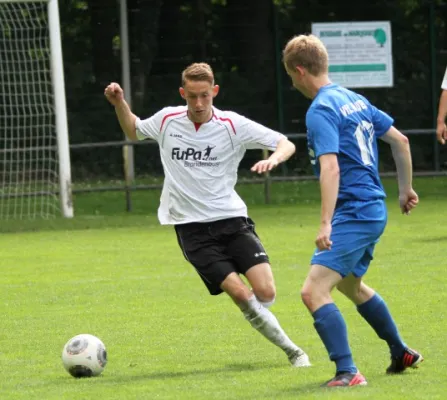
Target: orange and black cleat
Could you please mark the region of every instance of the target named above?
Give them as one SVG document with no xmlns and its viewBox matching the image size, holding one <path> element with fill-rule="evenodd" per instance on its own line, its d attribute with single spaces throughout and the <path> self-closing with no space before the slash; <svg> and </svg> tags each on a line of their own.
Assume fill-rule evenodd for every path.
<svg viewBox="0 0 447 400">
<path fill-rule="evenodd" d="M 367 382 L 364 376 L 360 372 L 352 373 L 346 372 L 342 372 L 344 373 L 339 373 L 332 379 L 323 384 L 322 387 L 341 387 L 354 386 L 358 385 L 363 386 L 367 385 Z"/>
<path fill-rule="evenodd" d="M 408 348 L 404 350 L 402 355 L 398 357 L 391 357 L 391 365 L 386 369 L 387 374 L 392 374 L 404 372 L 403 371 L 408 368 L 418 368 L 419 364 L 423 361 L 423 356 L 414 350 Z"/>
</svg>

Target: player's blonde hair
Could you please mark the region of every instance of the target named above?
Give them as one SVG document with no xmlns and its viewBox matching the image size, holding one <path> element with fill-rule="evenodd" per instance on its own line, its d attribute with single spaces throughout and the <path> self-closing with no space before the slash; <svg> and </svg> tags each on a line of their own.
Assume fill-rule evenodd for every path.
<svg viewBox="0 0 447 400">
<path fill-rule="evenodd" d="M 324 45 L 320 39 L 314 35 L 310 34 L 311 35 L 302 35 L 296 36 L 289 40 L 283 51 L 283 62 L 288 70 L 294 70 L 298 65 L 308 70 L 311 75 L 318 76 L 328 72 L 328 54 Z"/>
<path fill-rule="evenodd" d="M 185 86 L 186 80 L 193 81 L 202 81 L 209 82 L 212 86 L 214 83 L 214 76 L 213 71 L 210 65 L 206 63 L 193 63 L 186 68 L 182 73 L 181 79 L 182 81 L 182 86 Z"/>
</svg>

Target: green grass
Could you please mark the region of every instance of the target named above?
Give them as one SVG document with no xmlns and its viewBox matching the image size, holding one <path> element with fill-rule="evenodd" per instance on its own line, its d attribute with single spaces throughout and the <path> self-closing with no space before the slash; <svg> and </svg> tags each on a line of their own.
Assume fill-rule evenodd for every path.
<svg viewBox="0 0 447 400">
<path fill-rule="evenodd" d="M 426 360 L 419 369 L 399 376 L 388 376 L 383 373 L 389 361 L 386 344 L 377 338 L 352 305 L 338 294 L 334 296 L 347 321 L 355 361 L 370 383 L 367 387 L 325 391 L 318 385 L 333 375 L 334 369 L 312 325 L 312 320 L 299 300 L 299 290 L 307 271 L 318 226 L 319 196 L 316 182 L 273 184 L 272 205 L 263 205 L 263 186 L 240 186 L 239 191 L 249 205 L 253 219 L 272 260 L 278 292 L 277 301 L 272 309 L 291 338 L 309 353 L 314 366 L 308 369 L 292 369 L 283 354 L 251 328 L 227 297 L 210 297 L 191 266 L 185 262 L 176 242 L 172 228 L 159 226 L 155 216 L 159 192 L 138 192 L 132 195 L 134 212 L 129 214 L 124 211 L 124 195 L 120 193 L 82 194 L 75 197 L 76 218 L 72 220 L 26 221 L 7 221 L 0 224 L 0 317 L 0 399 L 219 399 L 443 399 L 447 390 L 446 299 L 445 247 L 447 243 L 446 178 L 416 180 L 415 186 L 421 196 L 421 204 L 409 218 L 398 213 L 394 181 L 385 181 L 389 194 L 389 225 L 378 247 L 366 281 L 386 299 L 407 343 L 422 352 Z M 107 346 L 110 362 L 99 378 L 77 380 L 70 377 L 61 366 L 60 355 L 66 340 L 79 333 L 91 333 L 101 338 Z"/>
</svg>

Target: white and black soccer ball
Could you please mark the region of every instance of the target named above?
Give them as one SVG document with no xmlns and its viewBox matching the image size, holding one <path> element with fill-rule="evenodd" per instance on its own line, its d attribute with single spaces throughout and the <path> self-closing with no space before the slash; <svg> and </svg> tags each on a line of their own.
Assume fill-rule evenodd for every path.
<svg viewBox="0 0 447 400">
<path fill-rule="evenodd" d="M 64 367 L 72 376 L 76 378 L 97 376 L 101 374 L 107 363 L 107 354 L 105 346 L 101 340 L 95 336 L 88 334 L 80 334 L 70 339 L 65 345 L 62 352 L 62 360 Z"/>
</svg>

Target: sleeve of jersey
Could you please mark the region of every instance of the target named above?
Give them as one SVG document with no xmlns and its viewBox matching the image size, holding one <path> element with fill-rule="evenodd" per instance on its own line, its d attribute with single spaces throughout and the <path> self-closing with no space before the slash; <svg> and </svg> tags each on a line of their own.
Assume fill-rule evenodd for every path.
<svg viewBox="0 0 447 400">
<path fill-rule="evenodd" d="M 310 109 L 306 116 L 306 123 L 308 131 L 312 139 L 316 158 L 320 157 L 322 155 L 331 153 L 335 154 L 339 154 L 339 133 L 338 118 L 336 114 L 332 109 L 319 107 L 319 108 Z"/>
<path fill-rule="evenodd" d="M 244 117 L 240 117 L 240 130 L 236 129 L 236 136 L 238 136 L 246 149 L 269 149 L 267 150 L 275 151 L 280 140 L 287 137 L 282 134 Z"/>
<path fill-rule="evenodd" d="M 373 119 L 373 123 L 376 137 L 380 137 L 382 136 L 390 129 L 394 122 L 394 119 L 391 117 L 386 113 L 380 110 L 373 106 L 370 106 L 374 108 L 373 109 L 372 113 Z"/>
<path fill-rule="evenodd" d="M 441 87 L 443 90 L 447 90 L 447 67 L 446 69 L 443 80 L 441 86 Z"/>
<path fill-rule="evenodd" d="M 137 138 L 140 140 L 148 139 L 152 139 L 158 141 L 160 133 L 161 124 L 163 119 L 164 112 L 161 110 L 152 116 L 146 119 L 142 120 L 139 118 L 137 118 L 136 123 L 136 130 Z"/>
</svg>

